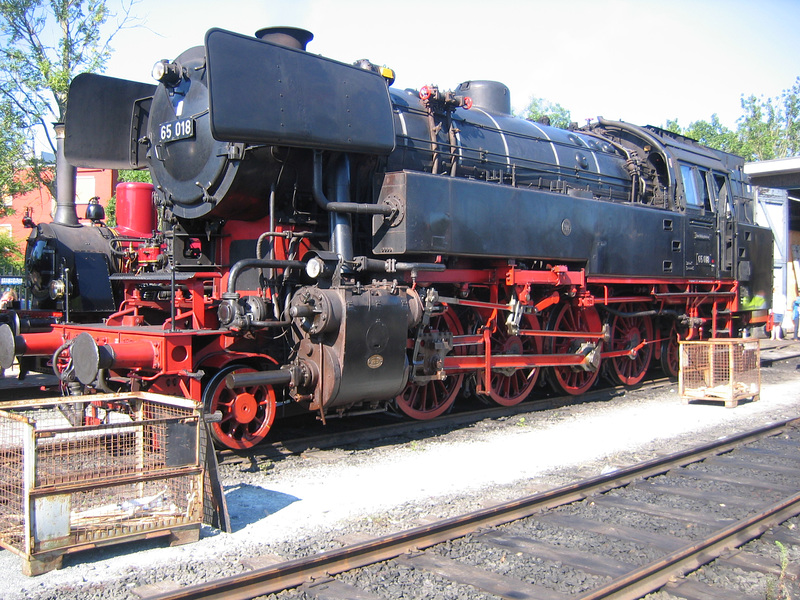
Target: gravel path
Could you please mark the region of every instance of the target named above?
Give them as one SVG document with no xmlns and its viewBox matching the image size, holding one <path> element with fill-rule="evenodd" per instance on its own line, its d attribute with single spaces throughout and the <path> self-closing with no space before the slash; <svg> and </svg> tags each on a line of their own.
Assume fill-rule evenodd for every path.
<svg viewBox="0 0 800 600">
<path fill-rule="evenodd" d="M 395 531 L 560 485 L 567 482 L 774 421 L 800 416 L 800 361 L 793 359 L 762 370 L 762 400 L 729 410 L 718 404 L 682 404 L 675 384 L 648 391 L 630 392 L 607 401 L 580 404 L 498 420 L 487 420 L 443 435 L 356 450 L 344 448 L 309 452 L 256 469 L 233 465 L 220 467 L 234 532 L 226 535 L 205 527 L 200 542 L 170 549 L 161 539 L 84 552 L 66 557 L 63 569 L 30 579 L 21 575 L 21 559 L 9 551 L 0 551 L 0 596 L 7 599 L 138 598 L 133 591 L 138 586 L 183 584 L 246 570 L 248 559 L 272 555 L 290 558 L 336 547 L 362 537 Z"/>
</svg>

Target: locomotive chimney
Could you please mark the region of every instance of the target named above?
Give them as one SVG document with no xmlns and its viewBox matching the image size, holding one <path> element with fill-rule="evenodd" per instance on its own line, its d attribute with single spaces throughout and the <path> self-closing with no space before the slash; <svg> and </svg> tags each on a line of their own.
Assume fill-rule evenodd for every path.
<svg viewBox="0 0 800 600">
<path fill-rule="evenodd" d="M 313 39 L 313 34 L 305 29 L 290 27 L 269 27 L 257 31 L 255 36 L 260 39 L 271 43 L 305 51 L 308 43 Z"/>
<path fill-rule="evenodd" d="M 75 202 L 77 168 L 68 163 L 64 154 L 65 124 L 57 122 L 54 126 L 56 137 L 56 208 L 53 221 L 60 224 L 72 226 L 79 225 Z"/>
</svg>

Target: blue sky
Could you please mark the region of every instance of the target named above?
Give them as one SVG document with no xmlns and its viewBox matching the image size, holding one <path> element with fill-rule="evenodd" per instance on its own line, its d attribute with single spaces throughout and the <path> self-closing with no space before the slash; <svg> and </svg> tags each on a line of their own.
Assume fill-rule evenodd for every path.
<svg viewBox="0 0 800 600">
<path fill-rule="evenodd" d="M 143 25 L 120 32 L 113 44 L 115 52 L 105 74 L 140 81 L 149 81 L 151 66 L 161 58 L 174 58 L 184 50 L 203 43 L 205 31 L 214 26 L 250 35 L 262 27 L 278 25 L 302 27 L 315 33 L 308 51 L 348 63 L 363 57 L 392 68 L 398 73 L 395 86 L 416 88 L 432 83 L 448 90 L 468 79 L 493 79 L 509 85 L 513 108 L 520 110 L 532 95 L 562 104 L 581 123 L 598 115 L 639 124 L 661 125 L 676 117 L 682 125 L 718 114 L 724 124 L 735 128 L 742 94 L 773 97 L 792 85 L 800 72 L 800 48 L 795 28 L 800 21 L 799 0 L 493 0 L 461 0 L 457 2 L 337 0 L 140 0 L 133 8 Z M 112 8 L 120 0 L 109 0 Z"/>
</svg>

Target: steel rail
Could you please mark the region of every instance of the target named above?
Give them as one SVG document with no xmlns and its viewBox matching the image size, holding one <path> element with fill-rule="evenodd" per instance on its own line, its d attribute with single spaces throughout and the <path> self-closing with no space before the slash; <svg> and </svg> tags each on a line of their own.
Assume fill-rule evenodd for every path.
<svg viewBox="0 0 800 600">
<path fill-rule="evenodd" d="M 678 452 L 616 471 L 485 509 L 350 546 L 220 579 L 148 596 L 144 596 L 145 600 L 246 600 L 297 586 L 322 577 L 329 577 L 348 570 L 387 560 L 446 541 L 462 537 L 481 528 L 497 526 L 531 516 L 540 511 L 583 499 L 590 495 L 626 485 L 635 480 L 661 474 L 673 468 L 686 465 L 732 449 L 743 444 L 777 432 L 787 427 L 800 424 L 800 417 L 772 424 L 695 448 Z"/>
<path fill-rule="evenodd" d="M 759 513 L 739 521 L 718 531 L 699 543 L 691 544 L 669 555 L 635 570 L 579 597 L 579 600 L 599 600 L 603 599 L 626 600 L 635 600 L 663 586 L 674 577 L 683 575 L 715 559 L 727 550 L 737 547 L 761 535 L 770 528 L 800 514 L 800 491 L 798 493 L 771 506 Z"/>
</svg>

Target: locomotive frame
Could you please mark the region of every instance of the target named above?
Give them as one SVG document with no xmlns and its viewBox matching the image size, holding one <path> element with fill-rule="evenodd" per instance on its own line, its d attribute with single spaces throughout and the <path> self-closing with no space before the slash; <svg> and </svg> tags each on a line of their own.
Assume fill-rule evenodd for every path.
<svg viewBox="0 0 800 600">
<path fill-rule="evenodd" d="M 508 88 L 496 82 L 470 81 L 447 93 L 429 85 L 418 91 L 391 89 L 392 72 L 363 60 L 351 66 L 305 52 L 310 33 L 281 27 L 250 37 L 216 29 L 207 32 L 205 45 L 155 64 L 156 86 L 92 75 L 77 76 L 71 88 L 65 154 L 73 165 L 109 168 L 150 168 L 154 180 L 152 214 L 142 220 L 142 187 L 134 211 L 126 194 L 119 195 L 127 219 L 116 229 L 56 222 L 33 230 L 28 247 L 29 278 L 39 286 L 39 312 L 15 314 L 0 330 L 0 364 L 8 367 L 17 356 L 24 370 L 51 365 L 67 392 L 91 404 L 92 393 L 143 390 L 192 398 L 223 417 L 211 430 L 218 445 L 242 449 L 263 441 L 278 413 L 298 408 L 317 412 L 320 418 L 395 407 L 412 418 L 429 419 L 446 412 L 464 387 L 505 406 L 525 400 L 543 379 L 558 392 L 579 396 L 604 376 L 622 385 L 636 386 L 654 363 L 674 377 L 678 368 L 678 340 L 736 335 L 769 306 L 756 292 L 771 290 L 772 240 L 770 231 L 755 225 L 742 159 L 662 130 L 602 119 L 581 129 L 561 130 L 511 117 Z"/>
</svg>

